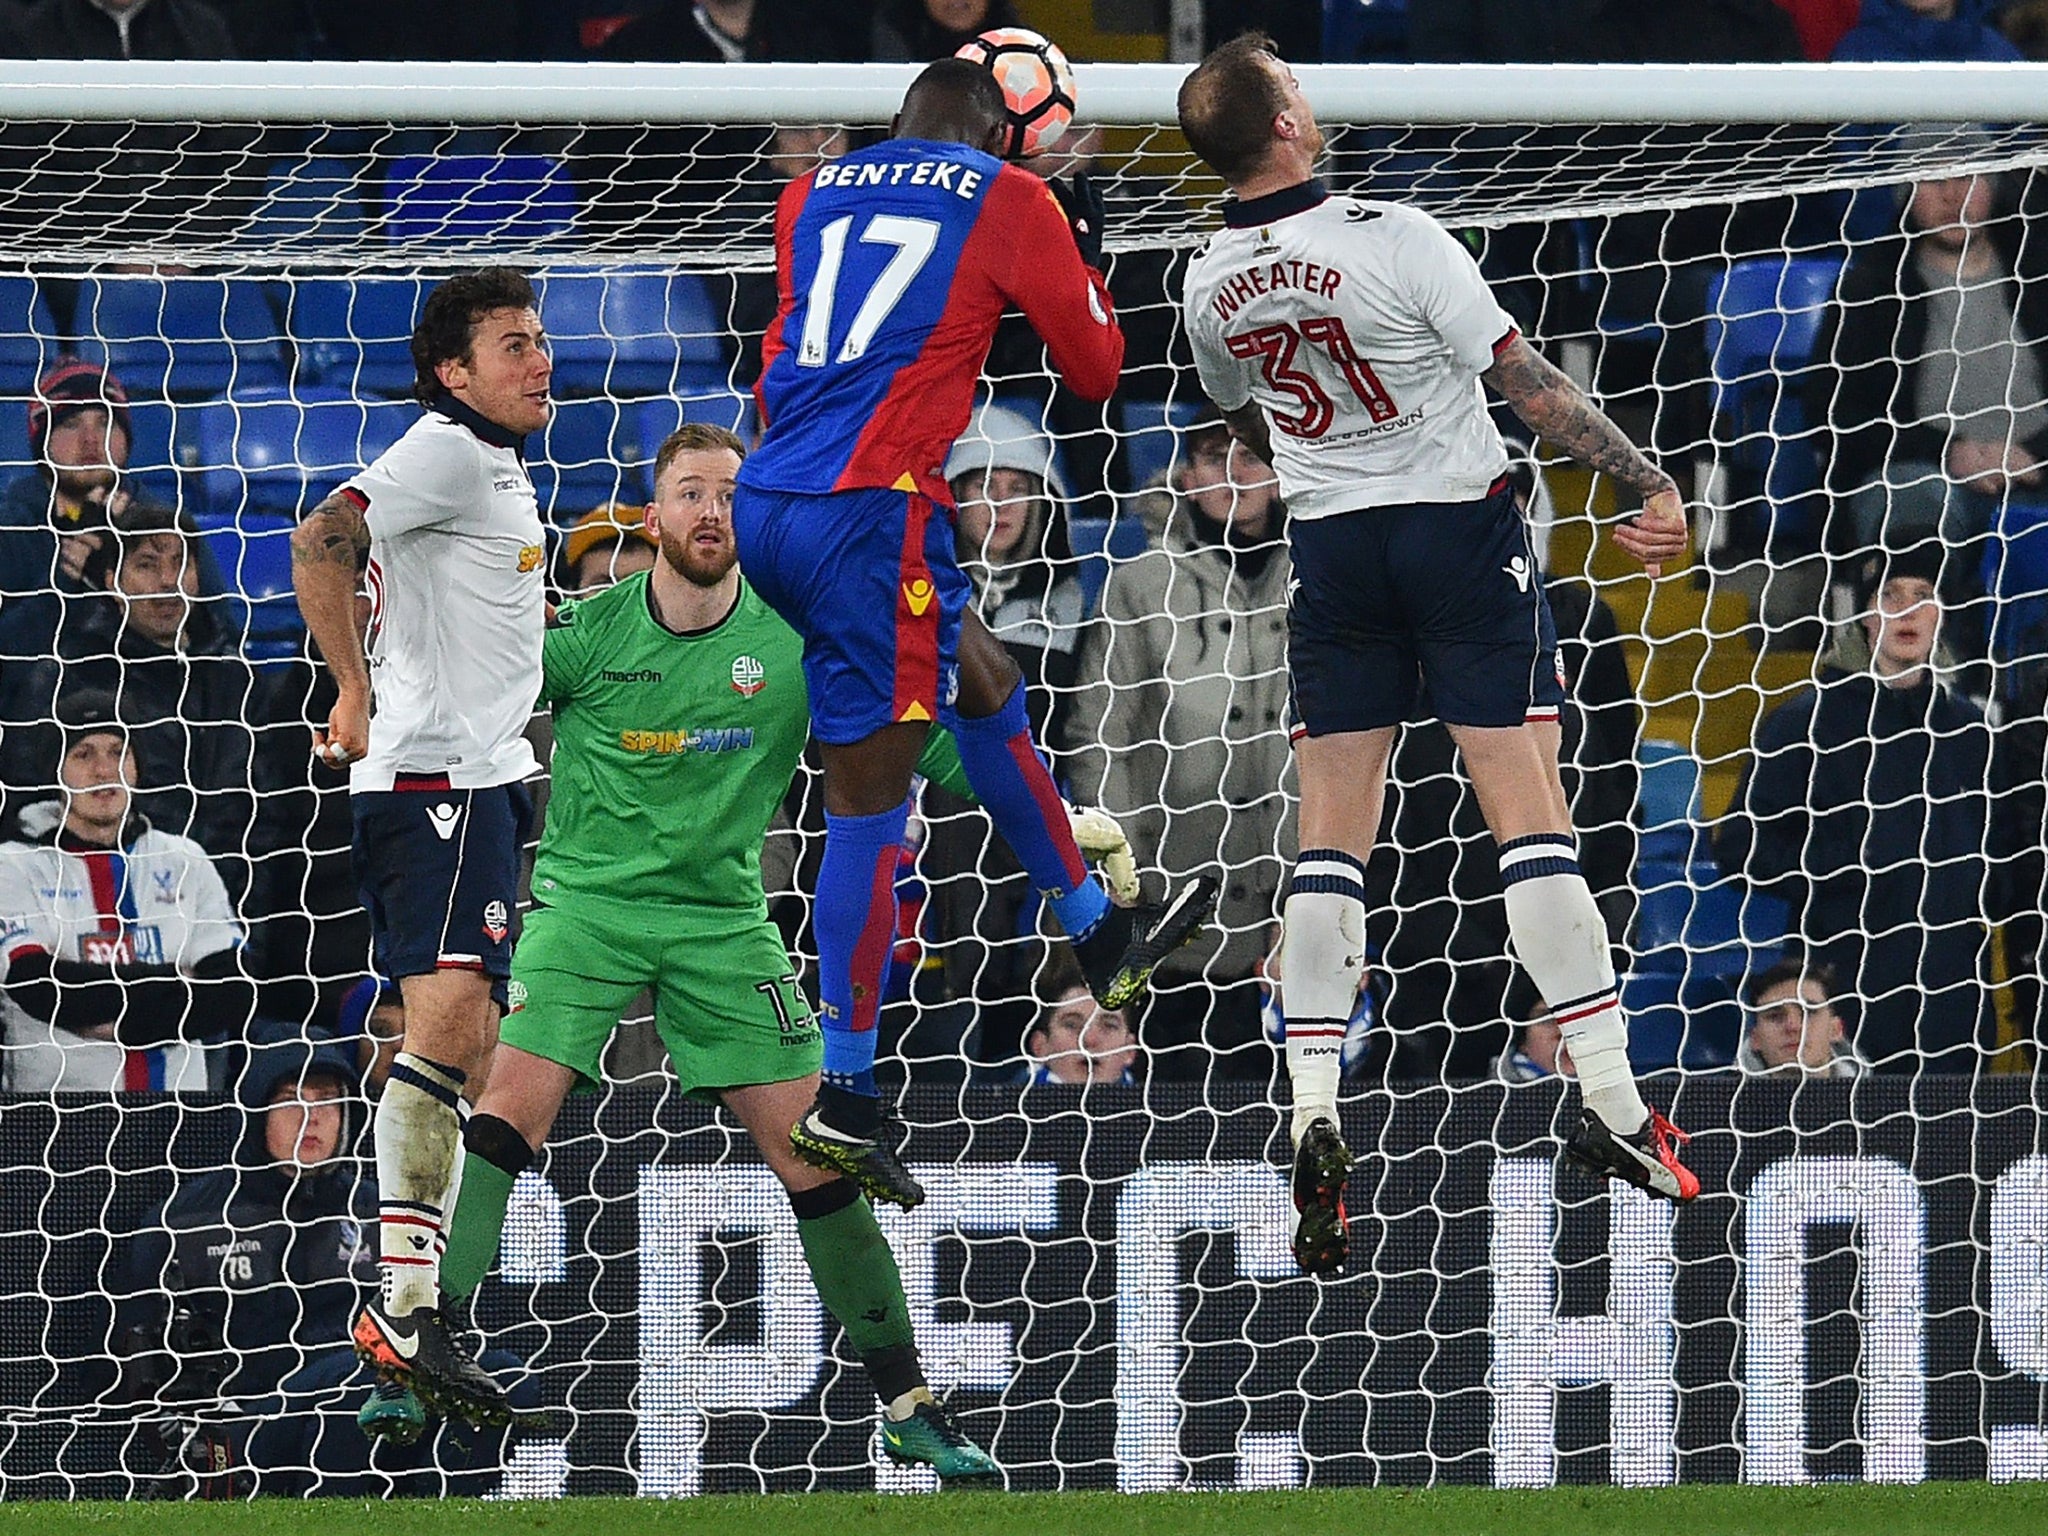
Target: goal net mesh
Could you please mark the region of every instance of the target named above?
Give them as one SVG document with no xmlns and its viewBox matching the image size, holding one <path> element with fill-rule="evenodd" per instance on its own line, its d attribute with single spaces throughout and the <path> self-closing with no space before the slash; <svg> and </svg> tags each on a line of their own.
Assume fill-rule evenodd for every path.
<svg viewBox="0 0 2048 1536">
<path fill-rule="evenodd" d="M 1158 1489 L 1358 1484 L 2048 1477 L 2048 1182 L 2034 1078 L 2048 596 L 2048 331 L 2043 128 L 1975 125 L 1329 124 L 1331 187 L 1421 204 L 1466 238 L 1525 335 L 1580 380 L 1687 490 L 1696 553 L 1652 583 L 1602 531 L 1632 506 L 1539 443 L 1515 450 L 1573 686 L 1564 767 L 1588 872 L 1616 944 L 1636 1063 L 1692 1142 L 1707 1194 L 1678 1214 L 1553 1164 L 1576 1099 L 1508 944 L 1490 838 L 1439 725 L 1404 732 L 1372 879 L 1366 986 L 1345 1051 L 1353 1264 L 1328 1282 L 1294 1272 L 1272 952 L 1295 837 L 1284 666 L 1285 516 L 1263 474 L 1205 427 L 1177 304 L 1187 254 L 1216 225 L 1219 190 L 1167 121 L 1075 133 L 1048 169 L 1091 168 L 1108 190 L 1110 278 L 1130 346 L 1122 389 L 1104 406 L 1065 393 L 1020 321 L 1003 328 L 955 484 L 1008 507 L 967 519 L 983 613 L 1026 663 L 1048 753 L 1071 795 L 1121 817 L 1149 884 L 1207 869 L 1223 878 L 1215 932 L 1163 969 L 1151 1007 L 1076 1037 L 1053 1017 L 1077 980 L 1027 881 L 977 809 L 927 788 L 912 828 L 882 1059 L 929 1202 L 886 1214 L 932 1384 L 1020 1487 Z M 341 784 L 308 764 L 306 725 L 327 707 L 289 589 L 292 522 L 414 420 L 407 334 L 433 281 L 488 260 L 538 276 L 559 408 L 528 451 L 559 591 L 603 578 L 611 542 L 570 532 L 593 509 L 645 501 L 655 448 L 683 420 L 754 429 L 748 391 L 773 303 L 771 210 L 783 184 L 876 132 L 875 119 L 820 125 L 793 99 L 774 123 L 10 122 L 0 126 L 1 766 L 11 838 L 36 849 L 61 836 L 56 723 L 73 686 L 118 689 L 138 733 L 141 810 L 199 844 L 221 877 L 267 1028 L 375 1031 Z M 53 1033 L 9 983 L 0 1132 L 0 1497 L 486 1491 L 531 1494 L 933 1487 L 880 1455 L 868 1382 L 810 1284 L 787 1200 L 735 1124 L 674 1092 L 643 1007 L 621 1027 L 602 1092 L 573 1100 L 516 1197 L 474 1324 L 557 1424 L 504 1442 L 435 1430 L 413 1451 L 368 1450 L 354 1424 L 364 1393 L 312 1279 L 368 1275 L 376 1236 L 345 1197 L 307 1216 L 238 1091 L 244 1021 L 194 1019 L 192 1050 Z M 120 381 L 120 498 L 176 510 L 190 595 L 168 630 L 138 541 L 115 550 L 52 482 L 52 444 L 111 383 L 37 406 L 34 386 L 73 357 Z M 805 972 L 823 812 L 807 766 L 767 847 L 772 905 Z M 69 959 L 172 960 L 144 889 L 75 897 Z M 1831 967 L 1833 996 L 1791 1024 L 1753 1008 L 1743 981 L 1801 953 Z M 1942 611 L 1927 691 L 1899 661 L 1934 625 L 1868 619 L 1923 567 Z M 57 896 L 0 854 L 9 967 L 21 965 Z"/>
</svg>

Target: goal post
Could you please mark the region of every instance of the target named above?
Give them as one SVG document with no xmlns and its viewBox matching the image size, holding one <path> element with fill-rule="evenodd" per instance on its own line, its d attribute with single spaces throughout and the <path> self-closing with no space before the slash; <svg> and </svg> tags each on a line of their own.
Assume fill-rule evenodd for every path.
<svg viewBox="0 0 2048 1536">
<path fill-rule="evenodd" d="M 930 1379 L 1024 1489 L 2048 1478 L 2038 1035 L 2048 637 L 2048 483 L 2021 454 L 1998 495 L 1915 453 L 1963 396 L 2023 449 L 2048 416 L 2048 125 L 2048 65 L 1299 66 L 1327 137 L 1333 191 L 1417 202 L 1466 239 L 1518 325 L 1658 456 L 1695 506 L 1696 552 L 1655 583 L 1628 567 L 1602 529 L 1633 506 L 1540 444 L 1516 447 L 1575 695 L 1565 742 L 1583 862 L 1609 923 L 1648 1095 L 1690 1132 L 1707 1195 L 1676 1214 L 1554 1166 L 1575 1099 L 1507 943 L 1492 845 L 1442 729 L 1419 721 L 1398 747 L 1343 1091 L 1355 1270 L 1328 1283 L 1293 1272 L 1271 952 L 1295 836 L 1286 713 L 1284 509 L 1205 424 L 1177 303 L 1188 254 L 1219 225 L 1222 189 L 1177 133 L 1178 65 L 1079 64 L 1079 122 L 1042 167 L 1089 166 L 1109 195 L 1109 279 L 1131 347 L 1117 398 L 1095 406 L 1060 391 L 1038 341 L 1007 324 L 953 470 L 966 491 L 1017 471 L 1043 550 L 965 549 L 990 624 L 1030 661 L 1056 773 L 1125 821 L 1147 875 L 1222 874 L 1217 932 L 1163 970 L 1159 999 L 1085 1087 L 1040 1017 L 1066 980 L 1033 894 L 976 809 L 925 790 L 903 868 L 910 903 L 882 1045 L 928 1205 L 887 1215 Z M 408 331 L 433 281 L 488 261 L 530 270 L 555 348 L 556 417 L 527 447 L 562 591 L 589 575 L 566 535 L 590 511 L 646 501 L 655 448 L 684 420 L 755 430 L 749 387 L 773 304 L 771 210 L 783 184 L 888 125 L 915 66 L 181 63 L 0 63 L 0 508 L 0 702 L 1 837 L 39 838 L 61 811 L 45 747 L 71 683 L 158 678 L 122 649 L 106 564 L 67 571 L 31 414 L 38 379 L 73 357 L 119 380 L 61 406 L 119 405 L 124 489 L 183 515 L 212 664 L 247 684 L 234 700 L 155 689 L 149 809 L 225 869 L 272 1024 L 335 1028 L 369 964 L 348 865 L 346 796 L 303 750 L 317 685 L 284 560 L 293 521 L 410 424 Z M 924 1488 L 878 1455 L 867 1383 L 809 1285 L 788 1204 L 735 1125 L 675 1095 L 639 1018 L 521 1183 L 476 1325 L 527 1365 L 561 1432 L 492 1453 L 488 1480 L 514 1494 Z M 259 1259 L 228 1238 L 151 1269 L 196 1192 L 252 1184 L 232 1041 L 195 1053 L 211 1092 L 16 1092 L 50 1050 L 0 980 L 0 1498 L 131 1497 L 182 1447 L 237 1445 L 268 1493 L 468 1490 L 454 1451 L 396 1473 L 347 1459 L 358 1387 L 143 1370 L 169 1349 L 207 1352 Z M 1945 628 L 1920 716 L 1823 714 L 1815 691 L 1870 682 L 1873 584 L 1904 545 L 1937 555 Z M 1981 237 L 2000 253 L 1927 318 L 1927 284 L 1898 259 L 1911 186 L 1974 179 L 1994 186 Z M 1747 986 L 1807 949 L 1833 965 L 1842 1043 L 1787 1071 Z M 801 966 L 823 814 L 809 769 L 763 863 Z M 329 1371 L 341 1342 L 292 1331 L 281 1352 Z M 1826 864 L 1852 822 L 1869 841 L 1848 866 Z M 97 624 L 105 655 L 60 629 L 70 613 Z M 290 1311 L 303 1298 L 273 1278 L 255 1303 Z M 2006 386 L 1956 383 L 1992 352 Z M 0 889 L 7 944 L 30 896 Z"/>
</svg>

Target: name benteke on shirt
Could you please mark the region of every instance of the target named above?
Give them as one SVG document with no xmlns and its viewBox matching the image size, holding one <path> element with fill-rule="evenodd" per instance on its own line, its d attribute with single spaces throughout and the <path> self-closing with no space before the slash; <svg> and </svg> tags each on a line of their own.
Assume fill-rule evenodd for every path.
<svg viewBox="0 0 2048 1536">
<path fill-rule="evenodd" d="M 943 188 L 968 201 L 976 196 L 984 179 L 981 172 L 952 160 L 925 160 L 914 163 L 830 163 L 818 168 L 813 181 L 813 188 L 843 187 L 852 188 L 903 184 Z"/>
<path fill-rule="evenodd" d="M 1297 258 L 1260 263 L 1237 274 L 1225 282 L 1214 298 L 1213 305 L 1218 318 L 1227 321 L 1249 300 L 1273 292 L 1292 289 L 1329 298 L 1337 292 L 1343 281 L 1343 274 L 1335 269 Z"/>
</svg>

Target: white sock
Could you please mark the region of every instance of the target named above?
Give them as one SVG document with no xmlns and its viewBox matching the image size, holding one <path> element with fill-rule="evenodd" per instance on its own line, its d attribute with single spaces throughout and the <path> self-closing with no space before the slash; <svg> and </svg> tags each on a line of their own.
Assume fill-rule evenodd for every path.
<svg viewBox="0 0 2048 1536">
<path fill-rule="evenodd" d="M 384 1303 L 391 1316 L 401 1316 L 439 1304 L 439 1252 L 445 1215 L 450 1214 L 460 1135 L 460 1095 L 465 1073 L 403 1050 L 395 1058 L 377 1112 L 374 1131 L 380 1198 L 380 1248 Z"/>
<path fill-rule="evenodd" d="M 458 1120 L 455 1155 L 452 1164 L 451 1175 L 443 1202 L 443 1213 L 436 1236 L 435 1251 L 437 1284 L 439 1262 L 444 1258 L 450 1233 L 456 1218 L 466 1162 L 465 1136 L 471 1110 L 467 1101 L 458 1101 Z"/>
<path fill-rule="evenodd" d="M 1516 954 L 1544 998 L 1568 1048 L 1584 1102 L 1613 1133 L 1627 1136 L 1642 1128 L 1649 1112 L 1637 1089 L 1627 1054 L 1627 1031 L 1619 1000 L 1605 923 L 1578 867 L 1574 841 L 1569 834 L 1539 834 L 1510 840 L 1499 849 L 1510 937 Z"/>
<path fill-rule="evenodd" d="M 1336 1096 L 1342 1069 L 1342 1048 L 1363 970 L 1365 905 L 1364 868 L 1358 860 L 1340 850 L 1306 850 L 1299 855 L 1284 909 L 1284 937 L 1280 989 L 1286 1025 L 1286 1061 L 1293 1092 L 1292 1137 L 1296 1145 L 1315 1119 L 1337 1121 Z"/>
</svg>

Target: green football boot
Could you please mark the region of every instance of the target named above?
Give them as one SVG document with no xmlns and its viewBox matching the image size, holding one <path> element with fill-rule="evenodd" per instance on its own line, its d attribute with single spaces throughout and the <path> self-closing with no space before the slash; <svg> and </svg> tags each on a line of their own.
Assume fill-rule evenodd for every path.
<svg viewBox="0 0 2048 1536">
<path fill-rule="evenodd" d="M 425 1429 L 426 1415 L 422 1403 L 410 1386 L 394 1381 L 379 1380 L 373 1387 L 369 1397 L 358 1412 L 358 1424 L 365 1437 L 374 1443 L 381 1440 L 400 1446 L 409 1446 L 418 1440 Z"/>
<path fill-rule="evenodd" d="M 1002 1471 L 993 1458 L 974 1443 L 937 1402 L 921 1402 L 907 1419 L 891 1420 L 884 1414 L 880 1425 L 883 1451 L 894 1461 L 903 1465 L 920 1464 L 932 1466 L 944 1482 L 1001 1486 Z"/>
</svg>

